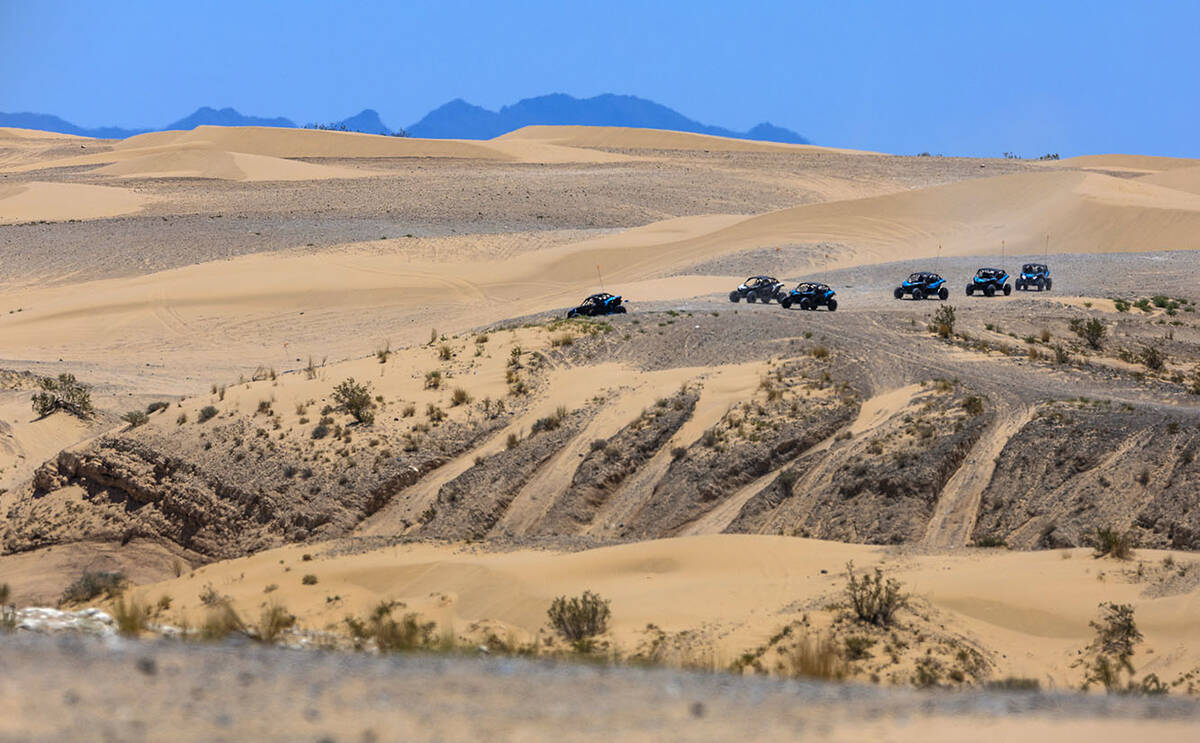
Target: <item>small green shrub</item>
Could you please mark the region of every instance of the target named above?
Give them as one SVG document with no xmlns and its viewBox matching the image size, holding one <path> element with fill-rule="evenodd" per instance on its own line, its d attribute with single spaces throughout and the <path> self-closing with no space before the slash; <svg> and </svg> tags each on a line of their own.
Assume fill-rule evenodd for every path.
<svg viewBox="0 0 1200 743">
<path fill-rule="evenodd" d="M 934 314 L 928 328 L 930 332 L 934 332 L 941 337 L 948 338 L 953 335 L 956 322 L 956 313 L 955 308 L 951 305 L 941 305 Z"/>
<path fill-rule="evenodd" d="M 358 383 L 352 378 L 348 378 L 337 385 L 332 392 L 331 397 L 340 410 L 348 413 L 360 424 L 369 425 L 374 422 L 374 404 L 369 383 Z"/>
<path fill-rule="evenodd" d="M 198 423 L 204 423 L 217 416 L 219 412 L 217 408 L 211 405 L 203 407 L 198 413 L 197 418 Z"/>
<path fill-rule="evenodd" d="M 302 577 L 302 581 L 301 581 L 303 585 L 315 585 L 318 583 L 318 579 L 316 575 L 312 574 L 307 574 Z"/>
<path fill-rule="evenodd" d="M 1091 318 L 1086 321 L 1078 318 L 1070 320 L 1069 327 L 1073 332 L 1087 343 L 1089 347 L 1095 350 L 1100 350 L 1103 346 L 1103 340 L 1107 332 L 1106 328 L 1102 322 L 1096 318 Z"/>
<path fill-rule="evenodd" d="M 1119 532 L 1114 529 L 1103 527 L 1097 529 L 1091 539 L 1091 545 L 1094 550 L 1094 557 L 1110 556 L 1116 559 L 1127 560 L 1133 558 L 1133 535 L 1129 532 Z"/>
</svg>

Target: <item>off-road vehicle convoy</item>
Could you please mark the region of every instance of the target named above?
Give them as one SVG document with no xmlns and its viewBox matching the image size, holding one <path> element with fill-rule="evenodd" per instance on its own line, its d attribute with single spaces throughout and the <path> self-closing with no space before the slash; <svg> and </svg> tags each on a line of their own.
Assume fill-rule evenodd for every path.
<svg viewBox="0 0 1200 743">
<path fill-rule="evenodd" d="M 567 318 L 583 316 L 596 316 L 612 314 L 623 314 L 627 312 L 626 308 L 622 303 L 622 296 L 605 293 L 598 293 L 587 297 L 581 304 L 567 312 Z"/>
<path fill-rule="evenodd" d="M 1039 291 L 1051 291 L 1052 283 L 1048 266 L 1042 263 L 1027 263 L 1022 266 L 1021 275 L 1015 280 L 1015 286 L 1018 291 L 1027 291 L 1035 288 Z"/>
<path fill-rule="evenodd" d="M 736 303 L 744 298 L 748 302 L 753 303 L 757 301 L 768 303 L 773 299 L 781 301 L 786 294 L 784 284 L 773 277 L 762 275 L 750 277 L 729 294 L 729 301 Z"/>
<path fill-rule="evenodd" d="M 966 288 L 966 296 L 972 296 L 977 292 L 981 293 L 988 297 L 993 297 L 998 291 L 1007 296 L 1011 294 L 1012 286 L 1008 283 L 1009 275 L 1004 269 L 983 267 L 977 270 L 976 274 Z"/>
<path fill-rule="evenodd" d="M 921 300 L 935 296 L 940 300 L 945 300 L 950 296 L 944 280 L 940 275 L 930 272 L 917 272 L 910 275 L 900 286 L 894 289 L 894 298 L 901 299 L 907 294 L 914 300 Z"/>
<path fill-rule="evenodd" d="M 814 310 L 821 306 L 825 306 L 831 311 L 836 311 L 838 304 L 834 297 L 836 292 L 827 285 L 819 282 L 801 282 L 780 300 L 781 307 L 788 309 L 794 305 L 803 310 Z"/>
</svg>

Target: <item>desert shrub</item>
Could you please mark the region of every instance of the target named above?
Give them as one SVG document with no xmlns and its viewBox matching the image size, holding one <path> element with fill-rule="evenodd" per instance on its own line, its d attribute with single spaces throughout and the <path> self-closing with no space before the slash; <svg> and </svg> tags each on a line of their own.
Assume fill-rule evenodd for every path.
<svg viewBox="0 0 1200 743">
<path fill-rule="evenodd" d="M 264 608 L 260 616 L 259 621 L 255 629 L 255 638 L 262 643 L 273 644 L 287 630 L 295 625 L 296 617 L 280 605 L 272 603 Z"/>
<path fill-rule="evenodd" d="M 547 613 L 551 627 L 560 635 L 581 649 L 589 647 L 592 639 L 606 631 L 611 612 L 609 601 L 590 591 L 585 591 L 580 596 L 568 598 L 564 595 L 554 599 Z"/>
<path fill-rule="evenodd" d="M 706 447 L 710 448 L 715 447 L 719 440 L 718 433 L 715 428 L 710 428 L 705 430 L 701 437 L 701 443 Z"/>
<path fill-rule="evenodd" d="M 1081 687 L 1085 690 L 1096 684 L 1103 685 L 1108 692 L 1121 691 L 1121 676 L 1123 672 L 1132 677 L 1134 670 L 1131 660 L 1134 654 L 1136 645 L 1142 641 L 1143 637 L 1135 622 L 1133 606 L 1127 604 L 1101 603 L 1101 622 L 1093 621 L 1088 624 L 1096 631 L 1096 636 L 1086 649 L 1085 656 L 1074 664 L 1085 668 L 1085 677 Z M 1132 691 L 1136 688 L 1131 678 L 1127 689 Z"/>
<path fill-rule="evenodd" d="M 1119 532 L 1113 528 L 1101 527 L 1093 534 L 1090 541 L 1094 551 L 1094 557 L 1110 556 L 1116 559 L 1125 560 L 1131 559 L 1133 555 L 1133 535 L 1129 532 Z"/>
<path fill-rule="evenodd" d="M 401 413 L 401 417 L 411 417 L 415 415 L 416 407 L 415 403 L 408 403 L 403 406 Z"/>
<path fill-rule="evenodd" d="M 975 542 L 975 547 L 988 548 L 1007 548 L 1006 540 L 1000 536 L 992 534 L 980 536 Z"/>
<path fill-rule="evenodd" d="M 432 370 L 425 374 L 424 383 L 425 389 L 437 389 L 440 387 L 442 380 L 441 372 L 437 370 Z"/>
<path fill-rule="evenodd" d="M 594 452 L 605 449 L 608 443 L 606 439 L 601 438 L 597 438 L 592 441 L 590 445 L 590 450 Z"/>
<path fill-rule="evenodd" d="M 60 604 L 76 603 L 88 601 L 102 595 L 108 598 L 115 597 L 123 591 L 126 580 L 124 574 L 120 572 L 86 571 L 65 588 L 60 600 Z"/>
<path fill-rule="evenodd" d="M 870 656 L 870 648 L 877 644 L 874 639 L 864 636 L 848 636 L 843 641 L 845 657 L 851 661 L 868 659 Z"/>
<path fill-rule="evenodd" d="M 168 409 L 171 405 L 167 402 L 163 401 L 157 401 L 149 404 L 147 407 L 146 414 L 151 414 Z"/>
<path fill-rule="evenodd" d="M 972 395 L 965 398 L 963 402 L 963 407 L 967 414 L 973 416 L 977 416 L 983 413 L 984 409 L 984 404 L 982 398 L 978 396 Z"/>
<path fill-rule="evenodd" d="M 340 410 L 348 413 L 359 423 L 369 425 L 374 422 L 373 402 L 369 383 L 358 383 L 353 378 L 349 378 L 336 385 L 331 395 Z"/>
<path fill-rule="evenodd" d="M 1124 312 L 1128 312 L 1131 306 L 1129 302 L 1125 300 L 1117 298 L 1113 300 L 1116 311 L 1124 313 Z"/>
<path fill-rule="evenodd" d="M 941 305 L 934 314 L 928 327 L 929 331 L 935 333 L 941 337 L 948 338 L 953 335 L 956 321 L 956 313 L 955 308 L 951 305 Z"/>
<path fill-rule="evenodd" d="M 984 685 L 986 689 L 996 691 L 1036 691 L 1040 688 L 1040 684 L 1039 680 L 1034 678 L 1012 677 L 1007 677 L 1003 679 L 987 681 Z"/>
<path fill-rule="evenodd" d="M 451 406 L 458 406 L 472 402 L 472 398 L 468 392 L 462 387 L 456 387 L 451 394 Z"/>
<path fill-rule="evenodd" d="M 307 574 L 302 577 L 302 585 L 314 585 L 318 583 L 318 579 L 316 575 L 312 574 Z"/>
<path fill-rule="evenodd" d="M 676 446 L 671 449 L 671 456 L 673 460 L 677 460 L 681 459 L 686 456 L 687 452 L 687 448 L 682 446 Z"/>
<path fill-rule="evenodd" d="M 511 450 L 515 448 L 519 445 L 520 441 L 519 436 L 515 433 L 508 433 L 506 440 L 506 449 Z"/>
<path fill-rule="evenodd" d="M 386 364 L 391 354 L 390 341 L 382 347 L 376 350 L 376 357 L 381 364 Z"/>
<path fill-rule="evenodd" d="M 431 422 L 441 422 L 445 417 L 445 413 L 443 409 L 432 403 L 427 404 L 426 415 Z"/>
<path fill-rule="evenodd" d="M 90 396 L 90 387 L 77 381 L 74 375 L 63 373 L 56 378 L 44 377 L 39 380 L 40 391 L 32 395 L 32 408 L 40 416 L 47 416 L 61 409 L 80 418 L 90 418 L 94 411 Z"/>
<path fill-rule="evenodd" d="M 569 333 L 564 333 L 551 337 L 551 347 L 565 347 L 573 345 L 574 341 L 574 336 Z"/>
<path fill-rule="evenodd" d="M 226 602 L 210 608 L 206 615 L 206 619 L 200 630 L 200 635 L 202 639 L 214 641 L 223 639 L 235 632 L 241 633 L 245 632 L 245 626 L 240 617 L 230 604 Z"/>
<path fill-rule="evenodd" d="M 217 408 L 211 405 L 207 405 L 198 412 L 197 419 L 198 423 L 203 423 L 217 416 L 219 412 Z"/>
<path fill-rule="evenodd" d="M 188 419 L 186 412 L 181 412 L 176 420 L 177 425 L 182 425 L 186 423 Z"/>
<path fill-rule="evenodd" d="M 1103 345 L 1103 339 L 1106 334 L 1107 330 L 1103 323 L 1096 318 L 1090 318 L 1086 322 L 1078 318 L 1070 320 L 1069 327 L 1073 332 L 1087 343 L 1089 347 L 1095 350 L 1101 349 Z"/>
<path fill-rule="evenodd" d="M 325 438 L 329 434 L 330 430 L 326 424 L 321 423 L 314 427 L 311 433 L 311 439 L 318 440 Z"/>
<path fill-rule="evenodd" d="M 567 416 L 568 412 L 566 406 L 558 406 L 553 414 L 539 419 L 531 426 L 531 433 L 537 433 L 547 431 L 551 431 L 559 428 Z"/>
<path fill-rule="evenodd" d="M 817 359 L 823 359 L 828 358 L 829 354 L 828 348 L 822 345 L 812 347 L 809 352 L 811 357 Z"/>
<path fill-rule="evenodd" d="M 113 616 L 119 633 L 126 636 L 136 637 L 148 628 L 151 614 L 151 609 L 149 605 L 139 602 L 134 598 L 121 595 L 112 604 Z"/>
<path fill-rule="evenodd" d="M 892 578 L 885 578 L 881 569 L 877 567 L 872 575 L 857 576 L 852 561 L 847 566 L 848 577 L 846 592 L 854 615 L 860 621 L 882 627 L 890 626 L 899 610 L 907 606 L 908 595 L 901 592 L 899 582 Z"/>
<path fill-rule="evenodd" d="M 795 677 L 829 680 L 840 680 L 846 675 L 846 665 L 839 652 L 836 643 L 830 637 L 819 637 L 815 639 L 805 636 L 799 639 L 795 645 L 790 648 L 784 656 L 783 669 L 788 675 Z"/>
<path fill-rule="evenodd" d="M 1057 344 L 1053 347 L 1055 358 L 1055 363 L 1060 365 L 1069 363 L 1071 359 L 1070 355 L 1064 346 Z"/>
<path fill-rule="evenodd" d="M 1144 345 L 1139 355 L 1142 364 L 1151 370 L 1158 371 L 1163 369 L 1167 358 L 1157 346 L 1149 345 Z"/>
<path fill-rule="evenodd" d="M 447 344 L 443 343 L 438 346 L 438 354 L 440 359 L 444 361 L 452 359 L 453 353 L 453 349 Z"/>
<path fill-rule="evenodd" d="M 1040 330 L 1040 339 L 1042 343 L 1048 343 L 1051 338 L 1051 334 L 1049 330 L 1045 328 Z"/>
<path fill-rule="evenodd" d="M 207 607 L 214 607 L 229 603 L 229 598 L 221 594 L 210 584 L 206 584 L 198 596 L 202 604 Z"/>
<path fill-rule="evenodd" d="M 354 617 L 346 617 L 345 622 L 355 646 L 360 649 L 369 641 L 373 641 L 379 652 L 398 652 L 409 651 L 431 646 L 433 642 L 434 623 L 421 623 L 415 613 L 406 614 L 399 621 L 392 617 L 393 605 L 387 602 L 381 602 L 364 621 Z"/>
<path fill-rule="evenodd" d="M 126 413 L 122 416 L 122 420 L 129 424 L 130 428 L 135 428 L 148 422 L 148 415 L 144 412 L 140 410 L 134 410 Z"/>
</svg>

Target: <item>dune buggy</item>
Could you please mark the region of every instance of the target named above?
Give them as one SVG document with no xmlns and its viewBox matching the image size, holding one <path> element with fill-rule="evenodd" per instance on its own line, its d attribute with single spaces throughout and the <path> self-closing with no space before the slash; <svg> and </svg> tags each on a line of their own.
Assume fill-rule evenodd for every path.
<svg viewBox="0 0 1200 743">
<path fill-rule="evenodd" d="M 622 296 L 605 293 L 598 293 L 588 297 L 579 305 L 567 312 L 567 318 L 586 316 L 596 316 L 612 314 L 623 314 L 628 311 L 622 303 Z"/>
<path fill-rule="evenodd" d="M 743 299 L 751 303 L 758 301 L 768 303 L 773 299 L 781 301 L 785 295 L 784 284 L 773 277 L 760 275 L 750 277 L 729 294 L 729 301 L 736 303 Z"/>
<path fill-rule="evenodd" d="M 795 305 L 804 310 L 814 310 L 823 305 L 831 311 L 836 311 L 838 303 L 834 297 L 836 292 L 827 285 L 819 282 L 801 282 L 786 295 L 780 302 L 781 306 L 786 309 Z"/>
<path fill-rule="evenodd" d="M 1021 275 L 1015 280 L 1015 288 L 1020 291 L 1031 290 L 1035 288 L 1039 291 L 1049 291 L 1053 284 L 1047 264 L 1037 263 L 1027 263 L 1022 266 Z"/>
<path fill-rule="evenodd" d="M 900 286 L 894 289 L 894 298 L 901 299 L 907 294 L 911 296 L 913 300 L 921 300 L 935 296 L 940 300 L 946 300 L 950 294 L 944 280 L 940 275 L 930 272 L 917 272 L 910 275 Z"/>
<path fill-rule="evenodd" d="M 966 296 L 972 296 L 978 291 L 989 297 L 993 297 L 998 291 L 1007 296 L 1011 294 L 1012 287 L 1008 282 L 1009 274 L 1003 269 L 985 267 L 978 269 L 970 284 L 966 287 Z"/>
</svg>

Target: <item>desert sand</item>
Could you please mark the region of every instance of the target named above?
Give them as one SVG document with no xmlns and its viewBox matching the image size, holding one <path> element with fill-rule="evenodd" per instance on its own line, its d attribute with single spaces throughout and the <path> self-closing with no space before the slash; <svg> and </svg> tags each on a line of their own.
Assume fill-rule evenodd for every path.
<svg viewBox="0 0 1200 743">
<path fill-rule="evenodd" d="M 382 601 L 398 602 L 472 646 L 495 634 L 520 644 L 547 640 L 546 609 L 553 598 L 592 589 L 612 602 L 607 652 L 677 667 L 754 672 L 785 676 L 786 638 L 854 635 L 842 615 L 847 564 L 883 568 L 913 596 L 900 629 L 849 674 L 859 682 L 914 685 L 925 654 L 940 668 L 937 684 L 959 688 L 1007 678 L 1034 679 L 1043 689 L 1074 690 L 1101 602 L 1130 603 L 1145 636 L 1134 665 L 1185 692 L 1200 666 L 1200 568 L 1194 564 L 1199 413 L 1190 386 L 1200 360 L 1194 268 L 1200 249 L 1200 163 L 1182 159 L 1100 154 L 1052 162 L 916 157 L 618 128 L 530 127 L 490 141 L 417 140 L 326 131 L 205 127 L 105 141 L 0 129 L 0 367 L 8 369 L 0 393 L 0 574 L 19 604 L 51 603 L 82 570 L 124 570 L 141 601 L 172 597 L 161 623 L 200 625 L 209 586 L 247 619 L 271 604 L 287 607 L 303 632 L 346 635 L 346 615 L 363 616 Z M 731 304 L 725 295 L 748 274 L 828 280 L 842 302 L 837 312 L 783 312 L 777 304 Z M 979 264 L 1018 265 L 1044 259 L 1054 267 L 1055 291 L 966 300 L 962 287 Z M 958 324 L 943 340 L 927 327 L 939 303 L 896 302 L 891 289 L 912 270 L 938 270 L 948 279 Z M 71 373 L 92 387 L 95 418 L 30 412 L 37 376 Z M 630 313 L 593 322 L 558 323 L 565 309 L 600 289 L 623 295 Z M 333 385 L 350 378 L 369 383 L 375 422 L 359 423 L 334 404 Z M 1093 559 L 1088 539 L 1109 524 L 1141 539 L 1132 560 Z M 1099 348 L 1084 342 L 1085 320 L 1105 327 Z M 118 417 L 163 402 L 136 428 Z"/>
</svg>

